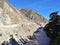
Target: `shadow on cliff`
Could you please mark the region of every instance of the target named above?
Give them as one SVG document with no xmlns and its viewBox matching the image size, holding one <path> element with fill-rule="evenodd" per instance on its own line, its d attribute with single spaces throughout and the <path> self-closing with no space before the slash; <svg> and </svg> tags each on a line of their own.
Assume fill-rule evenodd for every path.
<svg viewBox="0 0 60 45">
<path fill-rule="evenodd" d="M 49 39 L 48 36 L 47 37 L 45 30 L 44 32 L 43 27 L 39 27 L 33 34 L 33 36 L 29 36 L 28 38 L 32 41 L 30 41 L 25 45 L 48 45 L 50 41 L 50 37 Z"/>
<path fill-rule="evenodd" d="M 29 42 L 28 41 L 27 39 L 22 39 L 24 38 L 19 39 L 18 43 L 14 38 L 10 38 L 9 41 L 5 41 L 1 44 L 4 45 L 24 45 Z"/>
<path fill-rule="evenodd" d="M 13 38 L 12 38 L 8 40 L 10 41 L 9 42 L 7 41 L 8 42 L 4 41 L 2 44 L 3 45 L 19 45 L 17 41 Z"/>
</svg>

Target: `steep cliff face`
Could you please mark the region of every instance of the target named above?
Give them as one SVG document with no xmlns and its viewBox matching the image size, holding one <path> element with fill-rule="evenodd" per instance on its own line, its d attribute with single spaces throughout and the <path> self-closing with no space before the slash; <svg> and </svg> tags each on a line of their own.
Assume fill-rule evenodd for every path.
<svg viewBox="0 0 60 45">
<path fill-rule="evenodd" d="M 22 11 L 21 10 L 20 11 L 16 9 L 13 7 L 8 2 L 6 2 L 6 0 L 0 0 L 0 5 L 2 5 L 2 6 L 0 6 L 0 45 L 3 41 L 9 41 L 10 38 L 11 38 L 12 35 L 16 41 L 19 41 L 19 39 L 23 38 L 23 39 L 27 39 L 29 41 L 29 39 L 28 38 L 29 36 L 32 36 L 34 32 L 37 30 L 38 27 L 43 26 L 48 22 L 47 20 L 44 20 L 44 22 L 41 19 L 43 19 L 43 17 L 41 17 L 40 16 L 32 11 L 29 11 L 28 10 L 25 12 L 25 10 Z M 25 15 L 25 13 L 27 14 Z M 30 14 L 32 15 L 30 16 Z M 27 18 L 27 16 L 29 17 Z M 29 13 L 29 12 L 31 12 Z M 31 17 L 31 16 L 33 16 Z M 38 17 L 36 18 L 36 17 Z M 42 21 L 40 22 L 40 21 Z M 28 11 L 28 12 L 27 11 Z M 31 20 L 32 19 L 32 20 Z M 43 24 L 42 24 L 43 23 Z"/>
</svg>

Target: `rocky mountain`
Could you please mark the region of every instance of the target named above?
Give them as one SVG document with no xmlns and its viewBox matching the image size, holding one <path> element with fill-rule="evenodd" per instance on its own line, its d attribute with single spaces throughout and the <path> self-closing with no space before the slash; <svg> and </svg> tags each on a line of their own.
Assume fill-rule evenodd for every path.
<svg viewBox="0 0 60 45">
<path fill-rule="evenodd" d="M 48 23 L 48 20 L 31 10 L 26 10 L 26 9 L 20 9 L 19 10 L 10 5 L 6 0 L 0 0 L 0 45 L 4 45 L 5 44 L 7 45 L 8 43 L 7 42 L 10 42 L 10 45 L 12 45 L 12 41 L 18 42 L 19 44 L 23 44 L 21 42 L 25 43 L 25 42 L 30 41 L 29 37 L 33 36 L 33 34 L 37 30 L 37 28 L 45 26 L 47 22 Z M 14 37 L 12 38 L 12 37 Z M 14 39 L 13 39 L 14 38 Z M 16 40 L 16 41 L 15 40 Z M 14 43 L 14 42 L 13 43 Z"/>
<path fill-rule="evenodd" d="M 41 26 L 44 26 L 47 22 L 48 24 L 48 20 L 46 19 L 42 16 L 32 10 L 26 9 L 19 9 L 20 13 L 25 16 L 26 16 L 28 20 L 33 21 L 37 24 Z"/>
</svg>

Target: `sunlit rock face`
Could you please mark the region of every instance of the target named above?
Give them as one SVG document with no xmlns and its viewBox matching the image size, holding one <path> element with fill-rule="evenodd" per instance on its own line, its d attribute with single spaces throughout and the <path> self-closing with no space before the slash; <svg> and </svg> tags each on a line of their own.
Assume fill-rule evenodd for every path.
<svg viewBox="0 0 60 45">
<path fill-rule="evenodd" d="M 14 38 L 18 43 L 22 41 L 19 41 L 19 39 L 21 39 L 21 38 L 25 40 L 27 40 L 30 41 L 28 37 L 33 35 L 34 32 L 37 30 L 38 27 L 42 26 L 43 27 L 44 25 L 46 25 L 47 22 L 48 22 L 48 20 L 45 20 L 45 21 L 41 21 L 41 19 L 38 18 L 38 17 L 41 17 L 40 16 L 36 14 L 35 16 L 35 13 L 33 13 L 33 11 L 32 11 L 32 14 L 33 14 L 32 16 L 34 16 L 34 18 L 33 18 L 34 20 L 30 20 L 32 17 L 29 16 L 30 14 L 28 10 L 28 14 L 26 13 L 29 16 L 28 18 L 24 15 L 25 13 L 23 15 L 22 12 L 21 12 L 9 4 L 6 0 L 0 0 L 0 44 L 3 43 L 4 41 L 8 41 L 9 42 L 9 39 L 11 38 L 12 35 Z M 40 23 L 38 21 L 41 21 Z M 38 16 L 38 17 L 35 17 Z M 35 18 L 37 18 L 35 19 Z M 30 17 L 30 18 L 29 17 Z M 29 19 L 28 19 L 29 18 Z M 39 19 L 39 20 L 38 19 Z M 38 21 L 37 20 L 38 20 Z"/>
<path fill-rule="evenodd" d="M 37 24 L 41 26 L 46 26 L 44 25 L 48 23 L 48 20 L 44 18 L 44 17 L 33 11 L 28 9 L 18 9 L 22 15 L 24 15 L 28 20 L 33 21 Z"/>
</svg>

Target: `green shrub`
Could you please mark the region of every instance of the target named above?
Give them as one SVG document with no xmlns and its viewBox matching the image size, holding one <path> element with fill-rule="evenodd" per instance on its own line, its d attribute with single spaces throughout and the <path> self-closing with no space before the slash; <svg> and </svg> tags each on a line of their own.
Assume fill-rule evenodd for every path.
<svg viewBox="0 0 60 45">
<path fill-rule="evenodd" d="M 3 35 L 1 34 L 0 34 L 1 37 Z"/>
<path fill-rule="evenodd" d="M 13 37 L 13 34 L 10 34 L 10 37 Z"/>
<path fill-rule="evenodd" d="M 54 12 L 50 14 L 50 18 L 49 22 L 44 28 L 44 29 L 46 32 L 48 37 L 51 38 L 50 44 L 48 45 L 60 45 L 60 14 L 59 16 L 57 12 Z"/>
<path fill-rule="evenodd" d="M 19 34 L 14 34 L 17 36 Z"/>
</svg>

